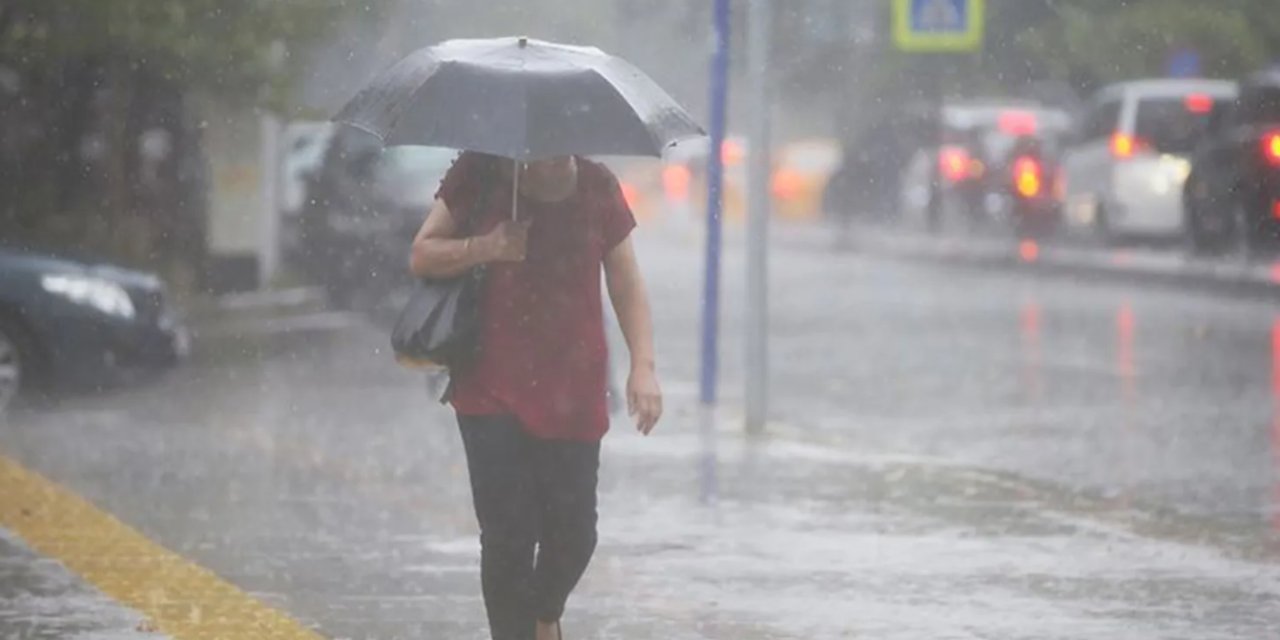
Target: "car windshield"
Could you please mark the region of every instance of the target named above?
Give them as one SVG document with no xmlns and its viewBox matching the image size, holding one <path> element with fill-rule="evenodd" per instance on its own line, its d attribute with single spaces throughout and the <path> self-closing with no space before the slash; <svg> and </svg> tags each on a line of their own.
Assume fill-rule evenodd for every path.
<svg viewBox="0 0 1280 640">
<path fill-rule="evenodd" d="M 374 190 L 390 201 L 413 207 L 422 207 L 430 204 L 440 181 L 449 168 L 458 152 L 443 148 L 406 146 L 386 148 L 382 153 L 374 173 Z"/>
<path fill-rule="evenodd" d="M 1181 154 L 1190 153 L 1206 129 L 1213 105 L 1221 99 L 1191 95 L 1173 97 L 1147 98 L 1139 102 L 1134 133 L 1139 138 L 1161 153 Z"/>
</svg>

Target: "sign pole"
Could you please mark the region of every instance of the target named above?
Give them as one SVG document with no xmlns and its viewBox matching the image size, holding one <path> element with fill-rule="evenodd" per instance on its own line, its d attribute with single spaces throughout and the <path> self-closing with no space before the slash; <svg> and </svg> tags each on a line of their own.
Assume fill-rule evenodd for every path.
<svg viewBox="0 0 1280 640">
<path fill-rule="evenodd" d="M 710 74 L 710 146 L 708 156 L 708 182 L 706 254 L 703 306 L 700 394 L 701 403 L 708 408 L 715 405 L 717 396 L 719 307 L 723 165 L 722 151 L 725 134 L 730 30 L 729 25 L 729 0 L 715 0 L 713 14 L 715 38 Z"/>
<path fill-rule="evenodd" d="M 771 167 L 770 116 L 771 106 L 768 89 L 769 51 L 772 14 L 771 0 L 750 0 L 748 21 L 748 51 L 749 101 L 751 108 L 748 178 L 749 194 L 747 237 L 746 289 L 745 426 L 748 434 L 764 433 L 768 412 L 768 232 L 771 203 L 770 184 Z"/>
</svg>

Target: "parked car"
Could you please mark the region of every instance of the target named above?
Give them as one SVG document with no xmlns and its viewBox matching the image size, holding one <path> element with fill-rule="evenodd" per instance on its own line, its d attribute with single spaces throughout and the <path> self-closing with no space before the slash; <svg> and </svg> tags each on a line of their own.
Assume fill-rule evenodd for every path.
<svg viewBox="0 0 1280 640">
<path fill-rule="evenodd" d="M 384 148 L 377 139 L 353 128 L 343 128 L 334 135 L 319 169 L 309 178 L 308 197 L 298 218 L 298 236 L 289 259 L 325 287 L 332 301 L 339 306 L 351 306 L 358 295 L 375 300 L 407 282 L 407 257 L 414 235 L 431 207 L 436 189 L 458 152 L 449 149 L 414 146 Z"/>
<path fill-rule="evenodd" d="M 1241 243 L 1252 249 L 1274 247 L 1280 234 L 1280 71 L 1268 71 L 1249 76 L 1242 84 L 1239 99 L 1217 105 L 1208 125 L 1208 129 L 1192 158 L 1192 168 L 1184 193 L 1186 229 L 1192 244 L 1199 251 L 1214 252 Z"/>
<path fill-rule="evenodd" d="M 1059 208 L 1057 184 L 1057 156 L 1063 136 L 1070 130 L 1071 120 L 1067 113 L 1027 101 L 1001 99 L 951 103 L 944 108 L 940 147 L 931 145 L 917 152 L 902 174 L 899 208 L 906 224 L 931 228 L 950 227 L 1008 229 L 1046 231 L 1055 226 Z M 936 173 L 939 183 L 937 207 L 931 210 L 932 184 Z"/>
<path fill-rule="evenodd" d="M 1190 157 L 1216 106 L 1234 99 L 1238 91 L 1235 82 L 1199 79 L 1166 79 L 1128 82 L 1107 87 L 1092 100 L 1063 159 L 1066 200 L 1066 221 L 1074 230 L 1091 232 L 1105 241 L 1124 236 L 1173 237 L 1183 231 L 1182 191 L 1191 169 Z"/>
<path fill-rule="evenodd" d="M 154 275 L 99 263 L 90 263 L 25 249 L 0 247 L 0 410 L 10 403 L 21 389 L 36 387 L 102 387 L 121 380 L 126 374 L 164 370 L 178 363 L 189 351 L 189 337 L 170 305 L 163 282 Z"/>
</svg>

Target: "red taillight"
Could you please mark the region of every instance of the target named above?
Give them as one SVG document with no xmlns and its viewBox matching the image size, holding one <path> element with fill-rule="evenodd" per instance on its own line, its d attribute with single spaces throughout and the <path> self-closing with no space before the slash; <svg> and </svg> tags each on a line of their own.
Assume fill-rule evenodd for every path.
<svg viewBox="0 0 1280 640">
<path fill-rule="evenodd" d="M 1280 167 L 1280 130 L 1266 135 L 1263 140 L 1263 148 L 1264 154 L 1268 162 L 1274 166 Z"/>
<path fill-rule="evenodd" d="M 1038 244 L 1035 241 L 1025 240 L 1019 244 L 1019 256 L 1023 262 L 1035 262 L 1039 259 L 1040 251 Z"/>
<path fill-rule="evenodd" d="M 961 182 L 970 176 L 971 166 L 971 157 L 967 150 L 961 147 L 947 146 L 941 149 L 939 153 L 939 168 L 942 175 L 948 182 L 953 183 Z"/>
<path fill-rule="evenodd" d="M 1211 96 L 1204 94 L 1189 94 L 1183 101 L 1188 112 L 1201 115 L 1213 112 L 1214 101 Z"/>
<path fill-rule="evenodd" d="M 1012 136 L 1030 136 L 1035 135 L 1038 129 L 1038 119 L 1035 113 L 1030 111 L 1011 110 L 999 113 L 998 126 L 1002 133 Z"/>
<path fill-rule="evenodd" d="M 1042 168 L 1040 162 L 1032 157 L 1024 156 L 1017 159 L 1014 164 L 1014 179 L 1017 192 L 1025 198 L 1033 198 L 1039 196 L 1043 188 Z"/>
<path fill-rule="evenodd" d="M 1274 219 L 1280 220 L 1280 200 L 1272 201 L 1272 214 Z"/>
<path fill-rule="evenodd" d="M 1131 158 L 1138 152 L 1149 148 L 1145 141 L 1141 139 L 1128 134 L 1116 132 L 1111 139 L 1111 150 L 1114 157 L 1118 159 L 1124 159 Z"/>
</svg>

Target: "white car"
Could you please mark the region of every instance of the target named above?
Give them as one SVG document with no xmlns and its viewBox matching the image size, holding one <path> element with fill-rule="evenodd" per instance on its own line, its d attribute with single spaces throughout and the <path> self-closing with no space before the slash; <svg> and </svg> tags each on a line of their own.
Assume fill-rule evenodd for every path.
<svg viewBox="0 0 1280 640">
<path fill-rule="evenodd" d="M 1136 81 L 1114 85 L 1101 91 L 1089 104 L 1062 162 L 1065 182 L 1065 217 L 1068 228 L 1094 233 L 1104 241 L 1120 236 L 1171 237 L 1181 234 L 1184 228 L 1182 201 L 1183 188 L 1191 167 L 1189 158 L 1216 105 L 1234 99 L 1239 91 L 1235 82 L 1198 79 L 1167 79 Z"/>
</svg>

